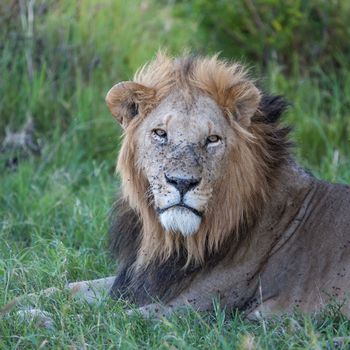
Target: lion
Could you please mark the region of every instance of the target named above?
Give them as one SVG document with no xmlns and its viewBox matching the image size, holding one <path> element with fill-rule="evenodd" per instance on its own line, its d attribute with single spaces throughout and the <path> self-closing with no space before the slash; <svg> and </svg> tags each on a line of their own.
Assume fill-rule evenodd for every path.
<svg viewBox="0 0 350 350">
<path fill-rule="evenodd" d="M 144 316 L 163 316 L 187 306 L 199 311 L 212 311 L 214 298 L 228 312 L 239 309 L 249 318 L 298 310 L 308 313 L 316 312 L 335 299 L 339 302 L 344 313 L 350 315 L 349 293 L 350 289 L 350 187 L 342 184 L 332 184 L 319 180 L 296 164 L 291 153 L 290 128 L 280 125 L 280 118 L 288 106 L 282 96 L 271 96 L 262 91 L 250 77 L 243 65 L 223 60 L 216 55 L 212 57 L 186 56 L 174 59 L 160 52 L 155 59 L 141 68 L 135 75 L 133 80 L 116 84 L 109 91 L 106 97 L 108 108 L 124 130 L 117 166 L 121 179 L 121 198 L 114 207 L 110 232 L 110 247 L 118 262 L 117 276 L 95 281 L 76 282 L 67 287 L 90 300 L 101 291 L 107 291 L 111 297 L 125 299 L 136 305 Z"/>
</svg>

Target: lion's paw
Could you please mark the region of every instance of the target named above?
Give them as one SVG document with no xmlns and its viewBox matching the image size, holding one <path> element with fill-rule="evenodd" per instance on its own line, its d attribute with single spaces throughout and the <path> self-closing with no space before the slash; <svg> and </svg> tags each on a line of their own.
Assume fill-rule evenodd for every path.
<svg viewBox="0 0 350 350">
<path fill-rule="evenodd" d="M 129 316 L 140 315 L 144 318 L 148 319 L 149 318 L 159 318 L 167 316 L 169 312 L 166 307 L 163 306 L 159 304 L 153 303 L 155 304 L 150 304 L 140 307 L 136 309 L 131 309 L 127 310 L 127 315 Z"/>
<path fill-rule="evenodd" d="M 39 309 L 33 308 L 30 308 L 26 309 L 22 309 L 18 311 L 17 310 L 17 314 L 20 318 L 21 319 L 26 322 L 34 322 L 36 326 L 48 329 L 50 329 L 54 327 L 54 321 L 51 314 L 48 312 Z"/>
</svg>

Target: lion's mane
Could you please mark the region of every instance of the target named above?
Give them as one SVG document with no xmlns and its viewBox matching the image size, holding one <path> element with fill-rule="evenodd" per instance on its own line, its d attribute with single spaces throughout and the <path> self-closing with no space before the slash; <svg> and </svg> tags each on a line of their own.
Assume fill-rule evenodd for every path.
<svg viewBox="0 0 350 350">
<path fill-rule="evenodd" d="M 231 113 L 235 113 L 231 100 L 240 97 L 248 101 L 254 98 L 253 89 L 257 89 L 240 64 L 232 64 L 217 58 L 185 57 L 174 60 L 163 54 L 159 54 L 156 59 L 137 72 L 134 78 L 135 82 L 152 88 L 157 93 L 149 97 L 147 104 L 139 113 L 138 118 L 129 125 L 125 132 L 119 157 L 117 168 L 122 178 L 122 197 L 116 205 L 112 213 L 112 223 L 110 231 L 112 252 L 117 256 L 119 263 L 119 270 L 117 278 L 112 289 L 112 294 L 126 294 L 128 298 L 142 305 L 154 298 L 167 301 L 180 292 L 199 271 L 211 266 L 232 252 L 249 237 L 248 232 L 263 209 L 282 165 L 289 157 L 288 128 L 279 126 L 279 118 L 287 106 L 282 96 L 273 97 L 262 94 L 259 106 L 247 127 L 243 127 L 235 122 L 231 122 L 238 140 L 230 160 L 229 171 L 215 189 L 216 194 L 212 199 L 199 232 L 192 236 L 185 237 L 176 234 L 164 233 L 154 209 L 150 202 L 148 181 L 137 166 L 136 137 L 138 128 L 149 112 L 176 87 L 182 91 L 185 99 L 192 99 L 192 91 L 199 91 L 212 97 L 222 109 L 228 120 Z M 231 95 L 225 94 L 230 90 Z"/>
</svg>

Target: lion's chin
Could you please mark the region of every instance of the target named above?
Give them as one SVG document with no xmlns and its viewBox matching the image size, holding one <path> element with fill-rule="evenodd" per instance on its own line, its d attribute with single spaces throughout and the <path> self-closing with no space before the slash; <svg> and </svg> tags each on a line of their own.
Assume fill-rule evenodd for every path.
<svg viewBox="0 0 350 350">
<path fill-rule="evenodd" d="M 195 234 L 199 229 L 201 222 L 201 218 L 190 210 L 185 208 L 178 207 L 174 207 L 167 210 L 160 214 L 160 220 L 163 227 L 166 231 L 168 231 L 180 233 L 184 236 L 189 236 Z"/>
</svg>

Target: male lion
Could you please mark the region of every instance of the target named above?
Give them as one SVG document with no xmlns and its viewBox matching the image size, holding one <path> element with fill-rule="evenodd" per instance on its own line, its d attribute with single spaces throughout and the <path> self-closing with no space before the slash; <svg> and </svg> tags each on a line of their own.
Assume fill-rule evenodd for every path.
<svg viewBox="0 0 350 350">
<path fill-rule="evenodd" d="M 196 310 L 211 310 L 213 298 L 217 298 L 226 311 L 238 309 L 251 316 L 289 311 L 298 308 L 306 313 L 316 311 L 335 298 L 342 303 L 343 313 L 350 315 L 348 296 L 350 289 L 350 187 L 326 183 L 315 178 L 296 165 L 289 152 L 288 129 L 279 125 L 279 118 L 287 106 L 282 98 L 265 95 L 254 84 L 241 65 L 224 61 L 215 56 L 210 58 L 188 57 L 173 59 L 159 53 L 156 59 L 139 70 L 132 81 L 119 83 L 111 88 L 106 97 L 107 106 L 125 130 L 117 167 L 122 179 L 122 198 L 115 208 L 111 230 L 111 247 L 120 262 L 117 277 L 88 282 L 73 283 L 68 286 L 90 298 L 100 284 L 115 298 L 123 297 L 136 304 L 142 314 L 164 315 L 179 307 L 189 305 Z"/>
</svg>

